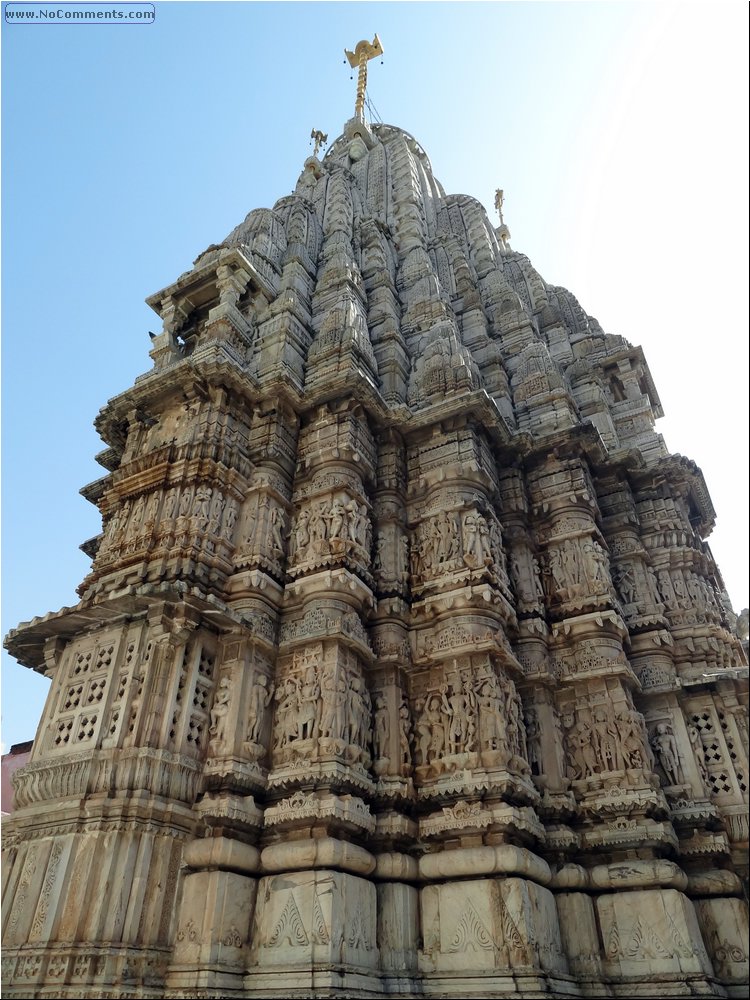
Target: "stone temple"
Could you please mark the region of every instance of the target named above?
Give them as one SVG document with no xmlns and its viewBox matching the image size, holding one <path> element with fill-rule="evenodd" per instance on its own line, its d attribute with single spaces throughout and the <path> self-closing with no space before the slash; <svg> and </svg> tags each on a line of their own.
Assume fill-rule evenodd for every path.
<svg viewBox="0 0 750 1000">
<path fill-rule="evenodd" d="M 5 641 L 18 661 L 52 679 L 30 762 L 15 774 L 16 812 L 4 822 L 3 994 L 9 997 L 746 997 L 748 962 L 747 660 L 707 541 L 715 516 L 701 472 L 689 458 L 670 454 L 653 424 L 662 409 L 642 349 L 602 329 L 569 291 L 546 282 L 473 197 L 446 195 L 416 139 L 396 126 L 367 124 L 359 100 L 355 115 L 323 156 L 320 135 L 292 194 L 250 215 L 173 283 L 147 300 L 164 322 L 151 347 L 152 368 L 99 412 L 104 475 L 82 491 L 103 515 L 102 534 L 85 545 L 93 563 L 75 605 L 19 625 Z"/>
</svg>

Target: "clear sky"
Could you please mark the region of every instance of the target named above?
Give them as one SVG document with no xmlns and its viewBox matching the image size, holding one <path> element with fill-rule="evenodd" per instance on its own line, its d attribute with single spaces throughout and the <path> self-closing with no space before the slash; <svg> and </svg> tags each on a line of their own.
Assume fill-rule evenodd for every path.
<svg viewBox="0 0 750 1000">
<path fill-rule="evenodd" d="M 3 633 L 20 621 L 72 604 L 90 562 L 77 546 L 100 531 L 99 513 L 77 491 L 105 472 L 93 459 L 102 446 L 91 424 L 100 407 L 150 367 L 148 331 L 161 328 L 143 298 L 174 280 L 208 244 L 219 241 L 254 207 L 269 206 L 293 189 L 317 127 L 334 139 L 353 112 L 355 85 L 342 52 L 378 32 L 385 49 L 384 64 L 370 63 L 369 94 L 383 120 L 409 130 L 424 147 L 446 192 L 473 194 L 491 211 L 496 187 L 502 187 L 513 248 L 526 253 L 546 280 L 569 288 L 605 329 L 644 347 L 667 416 L 657 424 L 671 450 L 692 457 L 703 470 L 719 517 L 711 543 L 736 610 L 747 605 L 748 4 L 736 3 L 157 3 L 154 25 L 2 24 L 2 397 Z M 34 737 L 48 682 L 3 656 L 3 740 L 5 746 Z"/>
</svg>

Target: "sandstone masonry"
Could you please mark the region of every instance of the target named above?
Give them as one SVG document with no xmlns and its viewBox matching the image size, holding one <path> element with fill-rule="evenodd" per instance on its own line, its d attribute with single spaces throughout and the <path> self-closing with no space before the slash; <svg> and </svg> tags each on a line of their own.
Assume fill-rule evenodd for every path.
<svg viewBox="0 0 750 1000">
<path fill-rule="evenodd" d="M 358 114 L 322 158 L 308 158 L 293 194 L 253 213 L 173 284 L 147 300 L 164 322 L 152 345 L 153 368 L 98 414 L 104 476 L 83 489 L 104 520 L 78 604 L 21 625 L 6 640 L 13 655 L 53 682 L 29 764 L 15 774 L 17 812 L 4 821 L 4 988 L 6 997 L 603 997 L 746 996 L 748 978 L 747 869 L 747 661 L 707 538 L 715 516 L 701 472 L 690 459 L 670 454 L 653 426 L 661 405 L 641 349 L 603 331 L 567 290 L 547 284 L 474 198 L 445 195 L 415 138 L 391 125 L 368 126 Z"/>
</svg>

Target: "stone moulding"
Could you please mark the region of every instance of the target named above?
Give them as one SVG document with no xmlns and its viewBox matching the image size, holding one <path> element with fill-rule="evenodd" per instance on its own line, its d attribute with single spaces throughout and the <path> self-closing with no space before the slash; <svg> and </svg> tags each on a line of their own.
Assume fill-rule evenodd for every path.
<svg viewBox="0 0 750 1000">
<path fill-rule="evenodd" d="M 106 473 L 81 491 L 102 515 L 102 532 L 84 545 L 93 562 L 75 605 L 21 624 L 5 640 L 10 653 L 52 682 L 29 764 L 15 773 L 16 810 L 3 820 L 3 990 L 20 997 L 744 996 L 747 989 L 747 656 L 707 540 L 715 515 L 700 469 L 669 452 L 653 426 L 662 409 L 642 350 L 605 332 L 566 289 L 546 283 L 474 198 L 446 195 L 414 138 L 396 128 L 355 118 L 322 158 L 308 156 L 293 193 L 251 214 L 221 243 L 206 248 L 189 271 L 147 300 L 164 322 L 149 351 L 153 367 L 103 407 L 95 422 L 105 446 L 98 459 Z"/>
</svg>

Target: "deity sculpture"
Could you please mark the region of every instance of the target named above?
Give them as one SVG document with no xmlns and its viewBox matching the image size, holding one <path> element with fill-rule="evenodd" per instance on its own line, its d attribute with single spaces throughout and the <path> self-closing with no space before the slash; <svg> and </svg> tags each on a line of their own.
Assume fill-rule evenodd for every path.
<svg viewBox="0 0 750 1000">
<path fill-rule="evenodd" d="M 272 550 L 277 554 L 283 553 L 284 547 L 282 534 L 284 523 L 284 512 L 277 506 L 272 506 L 270 512 L 270 522 L 272 545 Z"/>
<path fill-rule="evenodd" d="M 385 699 L 382 694 L 377 694 L 374 699 L 373 708 L 373 755 L 375 759 L 382 759 L 388 757 L 389 716 L 388 707 Z"/>
<path fill-rule="evenodd" d="M 247 735 L 247 741 L 256 744 L 260 744 L 264 714 L 274 694 L 274 685 L 269 683 L 265 674 L 259 672 L 251 691 L 249 708 L 250 726 Z"/>
<path fill-rule="evenodd" d="M 399 711 L 399 738 L 400 762 L 402 766 L 407 766 L 411 764 L 411 722 L 409 708 L 407 701 L 403 699 Z"/>
<path fill-rule="evenodd" d="M 223 741 L 225 736 L 226 718 L 228 713 L 231 694 L 231 681 L 229 677 L 225 676 L 220 680 L 212 708 L 210 712 L 210 721 L 209 732 L 213 740 L 219 742 Z"/>
<path fill-rule="evenodd" d="M 675 737 L 673 731 L 667 723 L 658 723 L 651 738 L 651 743 L 669 784 L 674 785 L 680 784 L 683 780 L 680 764 L 680 757 Z"/>
<path fill-rule="evenodd" d="M 297 723 L 298 735 L 301 740 L 316 739 L 318 735 L 318 730 L 320 707 L 320 687 L 318 683 L 315 667 L 311 664 L 306 670 L 304 679 L 299 690 L 297 710 Z"/>
</svg>

